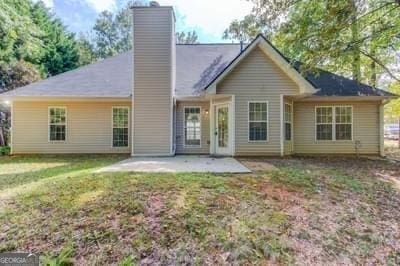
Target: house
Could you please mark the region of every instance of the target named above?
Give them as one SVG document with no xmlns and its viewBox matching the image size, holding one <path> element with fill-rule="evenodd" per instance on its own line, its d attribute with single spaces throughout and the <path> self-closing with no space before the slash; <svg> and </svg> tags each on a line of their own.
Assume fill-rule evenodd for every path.
<svg viewBox="0 0 400 266">
<path fill-rule="evenodd" d="M 395 95 L 325 71 L 303 76 L 296 65 L 290 64 L 288 60 L 260 34 L 242 50 L 240 44 L 207 44 L 179 45 L 175 43 L 175 19 L 172 7 L 153 5 L 149 7 L 133 7 L 133 50 L 2 94 L 0 98 L 12 102 L 12 122 L 11 145 L 13 154 L 40 153 L 129 153 L 133 156 L 171 156 L 177 154 L 205 154 L 235 156 L 310 154 L 383 154 L 383 105 Z"/>
</svg>

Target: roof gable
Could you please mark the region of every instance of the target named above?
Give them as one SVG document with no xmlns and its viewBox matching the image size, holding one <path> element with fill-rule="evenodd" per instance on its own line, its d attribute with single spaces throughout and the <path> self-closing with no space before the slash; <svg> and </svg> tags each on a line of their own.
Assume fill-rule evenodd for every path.
<svg viewBox="0 0 400 266">
<path fill-rule="evenodd" d="M 205 88 L 207 92 L 212 94 L 216 93 L 216 85 L 220 82 L 245 58 L 255 49 L 258 47 L 285 73 L 299 86 L 300 93 L 307 94 L 312 94 L 317 92 L 313 84 L 301 75 L 289 62 L 270 42 L 260 34 L 237 56 L 227 65 L 225 69 L 218 74 Z"/>
</svg>

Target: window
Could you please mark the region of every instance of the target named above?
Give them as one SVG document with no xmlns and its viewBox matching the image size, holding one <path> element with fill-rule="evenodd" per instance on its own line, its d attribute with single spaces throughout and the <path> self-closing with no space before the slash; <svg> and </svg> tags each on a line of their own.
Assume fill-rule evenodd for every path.
<svg viewBox="0 0 400 266">
<path fill-rule="evenodd" d="M 49 141 L 65 141 L 66 139 L 66 108 L 64 107 L 50 107 L 49 110 Z"/>
<path fill-rule="evenodd" d="M 316 107 L 316 140 L 352 140 L 352 106 L 341 106 L 331 107 L 325 106 L 327 107 Z"/>
<path fill-rule="evenodd" d="M 249 112 L 248 114 L 249 118 L 249 128 L 248 135 L 249 141 L 266 141 L 268 137 L 268 106 L 267 102 L 249 102 L 248 108 Z"/>
<path fill-rule="evenodd" d="M 292 105 L 287 103 L 285 103 L 284 122 L 285 120 L 285 140 L 290 141 L 291 139 L 292 121 Z"/>
<path fill-rule="evenodd" d="M 336 140 L 351 140 L 352 138 L 352 107 L 348 106 L 343 106 L 345 107 L 339 106 L 341 107 L 335 107 L 335 132 Z"/>
<path fill-rule="evenodd" d="M 200 146 L 201 144 L 201 112 L 200 107 L 185 107 L 184 109 L 185 121 L 184 127 L 185 135 L 185 146 Z"/>
<path fill-rule="evenodd" d="M 129 108 L 127 107 L 113 107 L 112 112 L 113 137 L 112 139 L 113 143 L 113 147 L 128 147 L 129 143 L 128 141 L 129 139 Z"/>
</svg>

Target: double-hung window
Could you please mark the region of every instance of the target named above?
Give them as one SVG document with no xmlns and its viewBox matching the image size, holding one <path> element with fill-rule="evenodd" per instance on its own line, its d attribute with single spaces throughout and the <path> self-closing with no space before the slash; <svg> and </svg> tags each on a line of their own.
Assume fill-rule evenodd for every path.
<svg viewBox="0 0 400 266">
<path fill-rule="evenodd" d="M 49 110 L 49 141 L 65 141 L 66 139 L 66 108 L 64 107 L 49 107 L 48 112 Z"/>
<path fill-rule="evenodd" d="M 342 106 L 338 107 L 335 107 L 335 134 L 336 140 L 351 140 L 352 138 L 352 107 L 350 106 Z"/>
<path fill-rule="evenodd" d="M 284 117 L 285 127 L 285 140 L 289 141 L 291 140 L 292 130 L 292 105 L 287 103 L 285 103 Z"/>
<path fill-rule="evenodd" d="M 351 106 L 323 106 L 319 107 L 316 107 L 316 140 L 352 140 L 352 125 L 353 121 L 352 108 Z"/>
<path fill-rule="evenodd" d="M 185 107 L 184 110 L 184 122 L 185 142 L 185 146 L 191 146 L 200 147 L 201 143 L 201 108 L 199 107 Z"/>
<path fill-rule="evenodd" d="M 127 107 L 113 107 L 112 110 L 112 126 L 113 124 L 112 133 L 113 131 L 112 141 L 113 147 L 128 147 L 129 145 L 129 108 Z"/>
<path fill-rule="evenodd" d="M 267 141 L 268 137 L 268 102 L 248 102 L 248 137 L 249 141 Z"/>
</svg>

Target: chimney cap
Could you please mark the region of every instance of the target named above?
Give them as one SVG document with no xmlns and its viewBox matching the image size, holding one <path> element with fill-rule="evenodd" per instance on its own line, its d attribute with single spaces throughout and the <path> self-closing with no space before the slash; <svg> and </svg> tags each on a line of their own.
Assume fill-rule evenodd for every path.
<svg viewBox="0 0 400 266">
<path fill-rule="evenodd" d="M 149 4 L 150 7 L 160 7 L 160 4 L 156 1 L 150 1 Z"/>
</svg>

